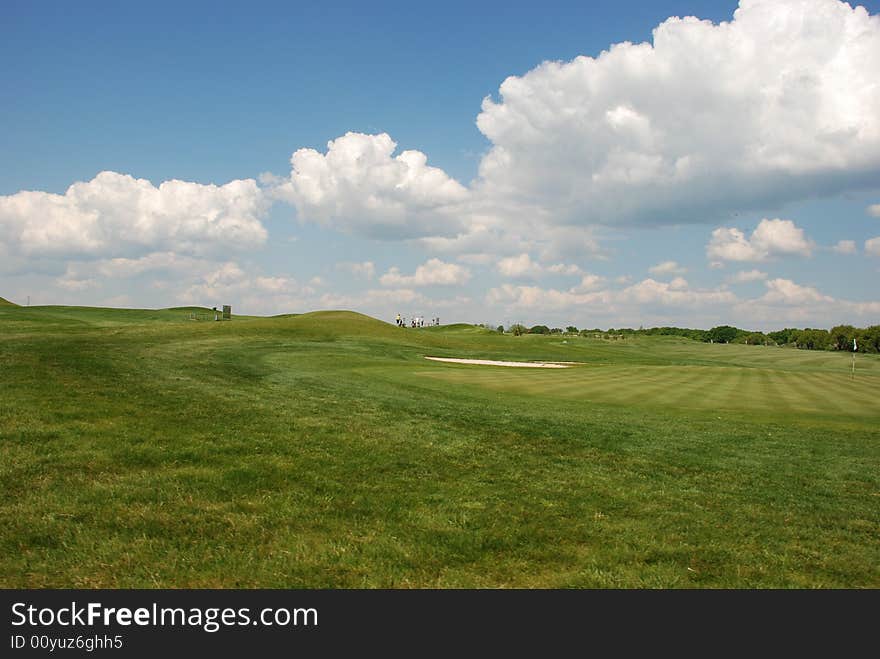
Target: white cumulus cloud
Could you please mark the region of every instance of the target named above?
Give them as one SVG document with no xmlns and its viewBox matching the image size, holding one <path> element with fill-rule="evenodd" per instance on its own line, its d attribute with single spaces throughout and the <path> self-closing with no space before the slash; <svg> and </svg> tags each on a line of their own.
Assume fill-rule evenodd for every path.
<svg viewBox="0 0 880 659">
<path fill-rule="evenodd" d="M 738 272 L 728 277 L 726 281 L 733 283 L 742 283 L 766 280 L 768 276 L 768 273 L 755 269 Z"/>
<path fill-rule="evenodd" d="M 619 295 L 621 300 L 640 305 L 659 305 L 667 307 L 694 307 L 708 305 L 723 305 L 733 303 L 737 298 L 732 292 L 721 289 L 712 289 L 706 290 L 690 288 L 687 282 L 680 277 L 668 282 L 662 282 L 649 278 L 624 289 Z"/>
<path fill-rule="evenodd" d="M 763 219 L 748 238 L 740 229 L 723 227 L 714 230 L 707 248 L 707 258 L 725 261 L 763 261 L 773 256 L 792 255 L 808 256 L 812 253 L 813 243 L 806 238 L 803 230 L 795 225 L 791 220 L 775 219 Z"/>
<path fill-rule="evenodd" d="M 545 271 L 552 274 L 565 275 L 569 276 L 582 274 L 583 272 L 581 268 L 574 264 L 556 263 L 558 264 L 552 264 L 545 267 Z"/>
<path fill-rule="evenodd" d="M 440 169 L 427 165 L 427 155 L 416 150 L 395 154 L 396 144 L 389 135 L 349 133 L 329 142 L 325 152 L 302 148 L 293 154 L 289 177 L 263 179 L 277 197 L 296 205 L 299 218 L 373 238 L 418 240 L 438 253 L 516 255 L 528 250 L 539 254 L 543 263 L 601 253 L 588 229 L 596 225 L 671 224 L 719 221 L 737 211 L 777 207 L 784 203 L 869 186 L 880 173 L 880 101 L 875 62 L 880 61 L 880 19 L 838 0 L 742 0 L 731 21 L 716 24 L 692 17 L 668 19 L 654 29 L 651 43 L 615 43 L 595 57 L 581 56 L 566 62 L 545 62 L 521 76 L 510 76 L 501 84 L 497 98 L 484 98 L 476 125 L 491 143 L 472 186 L 466 188 Z M 728 246 L 739 261 L 765 258 L 731 228 Z"/>
<path fill-rule="evenodd" d="M 212 270 L 190 280 L 189 284 L 175 297 L 180 303 L 204 306 L 214 306 L 222 304 L 231 304 L 234 309 L 247 308 L 250 312 L 265 313 L 289 312 L 320 308 L 315 297 L 316 291 L 312 286 L 301 283 L 293 277 L 282 275 L 268 276 L 247 272 L 236 262 L 226 262 L 218 265 Z"/>
<path fill-rule="evenodd" d="M 680 275 L 685 273 L 687 269 L 681 266 L 675 261 L 665 261 L 649 268 L 649 273 L 660 276 L 667 275 Z"/>
<path fill-rule="evenodd" d="M 744 299 L 731 308 L 732 319 L 741 326 L 747 323 L 752 326 L 756 324 L 766 329 L 776 329 L 787 326 L 798 326 L 829 327 L 835 324 L 852 324 L 861 326 L 874 323 L 880 310 L 880 302 L 841 300 L 825 294 L 814 287 L 800 284 L 788 279 L 779 278 L 765 281 L 766 291 L 763 295 L 753 299 Z"/>
<path fill-rule="evenodd" d="M 876 62 L 880 60 L 880 18 L 836 0 L 743 0 L 732 21 L 715 24 L 692 17 L 667 19 L 653 31 L 653 43 L 616 43 L 596 57 L 581 56 L 567 62 L 546 62 L 524 75 L 507 77 L 499 89 L 500 99 L 485 98 L 476 124 L 493 145 L 481 163 L 478 190 L 489 198 L 517 205 L 524 214 L 544 216 L 551 223 L 647 224 L 714 221 L 737 209 L 769 207 L 791 200 L 867 185 L 880 170 L 880 87 L 876 83 Z"/>
<path fill-rule="evenodd" d="M 502 258 L 496 263 L 496 268 L 501 275 L 514 278 L 525 277 L 535 277 L 540 275 L 543 271 L 540 265 L 532 260 L 528 253 L 523 253 L 519 255 Z"/>
<path fill-rule="evenodd" d="M 839 240 L 832 248 L 833 251 L 840 254 L 854 254 L 857 250 L 855 241 L 851 240 Z"/>
<path fill-rule="evenodd" d="M 0 197 L 0 239 L 28 256 L 82 256 L 95 257 L 161 250 L 202 253 L 223 249 L 241 249 L 260 245 L 265 241 L 267 233 L 260 220 L 266 206 L 262 193 L 253 179 L 236 180 L 220 186 L 175 180 L 165 181 L 157 187 L 147 180 L 104 170 L 90 181 L 73 183 L 63 195 L 37 191 L 24 191 Z"/>
<path fill-rule="evenodd" d="M 669 282 L 660 282 L 650 278 L 621 289 L 601 288 L 605 281 L 599 277 L 594 280 L 586 279 L 579 285 L 567 290 L 508 284 L 490 289 L 486 295 L 486 304 L 503 306 L 506 311 L 568 311 L 605 316 L 621 315 L 633 317 L 647 316 L 659 310 L 670 309 L 697 309 L 712 308 L 721 309 L 736 302 L 737 298 L 732 292 L 721 289 L 711 289 L 707 290 L 691 288 L 683 278 L 678 277 Z"/>
<path fill-rule="evenodd" d="M 601 276 L 587 273 L 583 275 L 580 283 L 570 289 L 571 292 L 577 294 L 589 293 L 597 290 L 604 286 L 606 279 Z"/>
<path fill-rule="evenodd" d="M 486 302 L 490 305 L 500 305 L 509 310 L 563 310 L 585 305 L 596 304 L 608 304 L 610 295 L 604 291 L 598 291 L 583 293 L 578 293 L 571 290 L 566 291 L 530 286 L 507 284 L 503 284 L 499 287 L 491 288 L 486 295 Z"/>
<path fill-rule="evenodd" d="M 63 276 L 63 277 L 56 279 L 56 284 L 61 288 L 70 291 L 80 291 L 100 286 L 100 283 L 95 279 L 80 279 L 67 275 Z"/>
<path fill-rule="evenodd" d="M 380 277 L 380 283 L 384 286 L 408 287 L 413 286 L 419 287 L 426 286 L 457 286 L 465 283 L 472 277 L 469 268 L 453 263 L 448 263 L 436 258 L 432 258 L 417 267 L 413 275 L 403 275 L 397 267 L 393 267 Z"/>
<path fill-rule="evenodd" d="M 291 157 L 292 170 L 289 177 L 272 188 L 273 195 L 295 205 L 299 219 L 373 238 L 392 239 L 416 238 L 428 235 L 451 236 L 464 226 L 456 210 L 469 196 L 468 190 L 440 169 L 428 166 L 426 154 L 411 149 L 393 156 L 397 145 L 387 133 L 372 135 L 350 132 L 327 143 L 326 154 L 312 149 L 298 149 Z"/>
<path fill-rule="evenodd" d="M 870 255 L 875 256 L 880 256 L 880 236 L 869 239 L 865 241 L 865 252 Z"/>
<path fill-rule="evenodd" d="M 337 269 L 349 272 L 356 278 L 371 280 L 375 277 L 375 264 L 371 261 L 366 261 L 362 262 L 344 262 L 336 264 Z"/>
<path fill-rule="evenodd" d="M 808 303 L 832 303 L 835 299 L 821 293 L 815 288 L 800 285 L 788 279 L 777 278 L 766 282 L 767 292 L 760 300 L 761 302 L 791 305 L 800 305 Z"/>
<path fill-rule="evenodd" d="M 583 275 L 584 271 L 578 266 L 574 264 L 559 263 L 544 265 L 532 259 L 528 253 L 522 253 L 518 255 L 501 258 L 496 262 L 496 269 L 502 276 L 513 278 L 536 278 L 548 274 L 571 276 L 576 275 Z"/>
</svg>

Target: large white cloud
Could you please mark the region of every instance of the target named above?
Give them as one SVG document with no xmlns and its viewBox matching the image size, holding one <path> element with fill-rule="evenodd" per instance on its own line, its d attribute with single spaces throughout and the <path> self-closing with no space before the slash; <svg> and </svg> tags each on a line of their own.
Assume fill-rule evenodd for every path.
<svg viewBox="0 0 880 659">
<path fill-rule="evenodd" d="M 506 284 L 490 289 L 485 297 L 489 304 L 503 305 L 507 310 L 558 310 L 568 308 L 575 310 L 579 307 L 604 314 L 619 313 L 624 307 L 633 310 L 665 307 L 673 309 L 728 305 L 737 301 L 737 297 L 731 292 L 723 289 L 693 289 L 683 278 L 677 277 L 670 282 L 660 282 L 650 278 L 621 289 L 595 289 L 605 281 L 595 276 L 587 276 L 579 285 L 566 290 Z"/>
<path fill-rule="evenodd" d="M 724 287 L 710 288 L 694 288 L 680 276 L 669 282 L 662 282 L 649 278 L 621 288 L 605 287 L 589 290 L 578 287 L 565 290 L 520 285 L 506 284 L 490 289 L 485 298 L 487 305 L 505 314 L 532 323 L 555 324 L 571 321 L 590 326 L 628 326 L 669 324 L 707 328 L 719 324 L 733 324 L 739 327 L 768 330 L 791 326 L 829 327 L 840 322 L 860 325 L 875 324 L 880 310 L 880 302 L 842 300 L 823 293 L 816 288 L 780 278 L 765 281 L 766 292 L 756 297 L 742 298 Z"/>
<path fill-rule="evenodd" d="M 880 236 L 865 240 L 865 252 L 870 255 L 876 256 L 880 256 Z"/>
<path fill-rule="evenodd" d="M 476 124 L 493 145 L 480 166 L 480 190 L 490 198 L 519 203 L 524 213 L 538 214 L 555 223 L 674 223 L 716 220 L 734 209 L 761 208 L 812 195 L 829 194 L 875 181 L 880 168 L 880 99 L 876 65 L 880 58 L 880 18 L 836 0 L 743 0 L 732 21 L 716 25 L 693 18 L 670 18 L 654 30 L 652 44 L 617 43 L 595 58 L 580 56 L 569 62 L 546 62 L 524 75 L 508 77 L 500 87 L 500 100 L 486 98 Z"/>
<path fill-rule="evenodd" d="M 532 259 L 528 253 L 522 253 L 515 256 L 500 258 L 495 265 L 497 271 L 503 276 L 513 278 L 536 278 L 546 275 L 561 275 L 566 276 L 585 275 L 584 271 L 578 266 L 574 264 L 558 263 L 546 265 Z"/>
<path fill-rule="evenodd" d="M 448 298 L 429 297 L 418 291 L 410 288 L 387 288 L 383 289 L 369 289 L 358 294 L 340 294 L 330 293 L 323 295 L 317 300 L 319 308 L 335 308 L 357 310 L 391 322 L 397 314 L 402 314 L 407 321 L 416 315 L 434 317 L 441 311 L 454 310 L 455 322 L 461 319 L 461 310 L 471 304 L 471 298 L 460 295 Z"/>
<path fill-rule="evenodd" d="M 373 280 L 376 272 L 375 265 L 372 261 L 365 261 L 363 262 L 341 262 L 336 264 L 336 269 L 348 272 L 357 279 Z"/>
<path fill-rule="evenodd" d="M 876 62 L 880 60 L 880 18 L 836 0 L 743 0 L 731 21 L 717 24 L 691 17 L 668 19 L 654 29 L 652 43 L 616 43 L 595 57 L 581 56 L 567 62 L 545 62 L 524 75 L 509 77 L 501 84 L 498 99 L 485 98 L 476 124 L 492 144 L 480 163 L 478 178 L 468 189 L 428 162 L 425 154 L 413 150 L 394 155 L 396 144 L 387 134 L 348 133 L 328 143 L 326 153 L 304 148 L 293 153 L 291 175 L 273 186 L 274 195 L 295 205 L 300 218 L 377 239 L 423 239 L 427 247 L 445 253 L 514 255 L 539 249 L 535 237 L 551 228 L 569 231 L 599 225 L 717 222 L 737 210 L 772 208 L 791 201 L 873 184 L 880 173 L 880 89 L 876 82 Z M 559 256 L 558 251 L 579 241 L 552 240 L 541 260 L 571 259 L 596 251 L 593 236 L 587 232 L 579 254 Z"/>
<path fill-rule="evenodd" d="M 789 305 L 797 305 L 817 303 L 830 303 L 835 300 L 831 297 L 823 294 L 813 287 L 803 286 L 787 279 L 777 278 L 766 282 L 767 291 L 761 299 L 762 302 L 779 303 Z"/>
<path fill-rule="evenodd" d="M 764 280 L 768 278 L 768 273 L 754 269 L 747 271 L 740 271 L 728 277 L 727 280 L 732 283 L 745 283 Z"/>
<path fill-rule="evenodd" d="M 600 289 L 606 282 L 606 278 L 602 276 L 587 273 L 582 276 L 580 283 L 570 289 L 571 292 L 577 294 L 589 293 Z"/>
<path fill-rule="evenodd" d="M 274 195 L 295 205 L 300 219 L 374 238 L 402 239 L 429 235 L 454 236 L 463 226 L 458 207 L 468 199 L 468 190 L 440 169 L 427 165 L 427 157 L 419 151 L 407 150 L 394 157 L 397 145 L 388 134 L 369 135 L 351 132 L 328 143 L 326 154 L 312 149 L 299 149 L 291 157 L 292 170 L 289 178 L 274 187 Z"/>
<path fill-rule="evenodd" d="M 707 250 L 707 256 L 710 260 L 715 259 L 723 261 L 762 261 L 774 256 L 794 255 L 809 256 L 812 252 L 813 244 L 805 235 L 803 230 L 795 225 L 791 220 L 773 219 L 762 219 L 749 238 L 738 228 L 719 228 L 713 231 Z"/>
<path fill-rule="evenodd" d="M 835 253 L 842 254 L 855 254 L 857 250 L 855 241 L 851 240 L 840 240 L 831 248 Z"/>
<path fill-rule="evenodd" d="M 448 263 L 436 258 L 432 258 L 417 267 L 413 275 L 405 275 L 400 272 L 399 268 L 393 267 L 380 277 L 380 283 L 384 286 L 392 286 L 405 287 L 414 286 L 418 287 L 427 286 L 457 286 L 465 284 L 471 278 L 471 273 L 468 268 L 452 263 Z"/>
<path fill-rule="evenodd" d="M 541 263 L 550 263 L 562 261 L 603 260 L 607 258 L 606 250 L 601 247 L 591 227 L 573 227 L 549 226 L 533 217 L 529 220 L 514 220 L 515 211 L 509 217 L 487 213 L 463 214 L 469 223 L 465 229 L 453 236 L 430 236 L 416 240 L 416 244 L 429 251 L 446 255 L 455 255 L 458 259 L 468 263 L 487 264 L 499 258 L 518 257 L 525 253 L 534 252 Z"/>
<path fill-rule="evenodd" d="M 245 307 L 251 312 L 273 313 L 299 311 L 319 308 L 314 298 L 317 292 L 313 286 L 302 283 L 290 276 L 267 276 L 249 272 L 235 262 L 230 261 L 218 265 L 213 269 L 192 280 L 189 285 L 176 296 L 177 302 L 202 306 L 216 306 L 222 304 L 231 304 L 234 309 Z"/>
<path fill-rule="evenodd" d="M 514 278 L 525 277 L 536 277 L 543 273 L 543 269 L 539 263 L 533 261 L 528 253 L 523 253 L 516 256 L 506 257 L 499 260 L 496 264 L 496 268 L 501 275 Z"/>
<path fill-rule="evenodd" d="M 155 252 L 135 259 L 120 257 L 100 260 L 86 265 L 105 278 L 128 278 L 140 276 L 145 273 L 158 272 L 172 273 L 178 275 L 201 275 L 216 267 L 216 263 L 206 259 L 177 254 L 173 252 Z M 68 271 L 72 268 L 78 266 L 69 266 Z M 77 267 L 83 267 L 82 263 Z"/>
<path fill-rule="evenodd" d="M 808 326 L 829 328 L 833 325 L 840 324 L 868 325 L 875 324 L 880 313 L 880 301 L 854 301 L 835 298 L 820 291 L 814 287 L 798 284 L 788 279 L 776 278 L 765 282 L 767 290 L 765 294 L 755 299 L 741 301 L 731 309 L 731 313 L 740 325 L 758 325 L 766 329 L 778 329 L 785 326 Z"/>
<path fill-rule="evenodd" d="M 501 286 L 489 289 L 486 295 L 486 302 L 490 305 L 500 305 L 507 311 L 552 311 L 573 310 L 578 307 L 590 305 L 607 306 L 611 301 L 611 295 L 606 291 L 579 292 L 573 289 L 563 290 L 533 286 L 502 284 Z"/>
<path fill-rule="evenodd" d="M 669 261 L 665 261 L 649 268 L 650 273 L 658 276 L 669 275 L 682 275 L 688 270 L 674 261 Z"/>
<path fill-rule="evenodd" d="M 637 304 L 641 307 L 660 306 L 678 308 L 687 308 L 711 305 L 727 305 L 737 300 L 736 296 L 731 292 L 724 289 L 695 289 L 690 287 L 687 281 L 680 277 L 677 277 L 670 282 L 662 282 L 649 278 L 626 288 L 620 294 L 620 298 L 624 301 Z"/>
<path fill-rule="evenodd" d="M 37 191 L 23 191 L 0 198 L 0 241 L 29 257 L 105 256 L 135 254 L 161 249 L 195 253 L 252 247 L 264 243 L 267 233 L 260 220 L 266 206 L 262 193 L 253 179 L 235 180 L 221 186 L 174 180 L 165 181 L 157 187 L 147 180 L 105 170 L 89 181 L 73 183 L 63 195 Z"/>
</svg>

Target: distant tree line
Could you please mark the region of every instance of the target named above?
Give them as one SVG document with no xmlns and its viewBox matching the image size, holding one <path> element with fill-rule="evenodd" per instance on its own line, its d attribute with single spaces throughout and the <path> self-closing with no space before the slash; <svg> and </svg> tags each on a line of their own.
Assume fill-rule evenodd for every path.
<svg viewBox="0 0 880 659">
<path fill-rule="evenodd" d="M 510 326 L 506 331 L 517 336 L 524 334 L 558 334 L 588 336 L 608 338 L 624 338 L 628 336 L 678 336 L 702 342 L 760 345 L 791 346 L 801 349 L 851 351 L 855 340 L 858 352 L 867 353 L 880 353 L 880 325 L 859 328 L 849 325 L 837 325 L 830 330 L 811 328 L 788 328 L 767 333 L 742 329 L 727 325 L 718 326 L 707 330 L 672 327 L 601 329 L 579 329 L 572 325 L 564 329 L 538 325 L 530 327 L 517 323 Z M 500 325 L 497 331 L 505 331 Z"/>
</svg>

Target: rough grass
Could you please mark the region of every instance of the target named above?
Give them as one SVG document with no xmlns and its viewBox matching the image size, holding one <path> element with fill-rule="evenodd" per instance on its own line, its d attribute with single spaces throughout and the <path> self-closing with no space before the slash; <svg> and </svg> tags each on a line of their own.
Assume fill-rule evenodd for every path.
<svg viewBox="0 0 880 659">
<path fill-rule="evenodd" d="M 878 587 L 880 512 L 880 359 L 859 354 L 855 381 L 851 379 L 849 355 L 748 346 L 719 346 L 663 337 L 618 341 L 552 336 L 504 336 L 471 327 L 404 329 L 347 311 L 215 322 L 188 322 L 188 309 L 136 310 L 4 306 L 0 313 L 0 586 L 26 587 Z M 585 365 L 556 372 L 427 362 L 425 355 L 498 359 L 579 361 Z"/>
</svg>

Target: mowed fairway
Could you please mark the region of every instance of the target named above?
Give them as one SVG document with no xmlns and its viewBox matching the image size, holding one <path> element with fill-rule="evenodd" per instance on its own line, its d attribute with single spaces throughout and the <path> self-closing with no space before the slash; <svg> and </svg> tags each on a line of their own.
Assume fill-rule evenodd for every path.
<svg viewBox="0 0 880 659">
<path fill-rule="evenodd" d="M 674 412 L 702 411 L 739 412 L 755 417 L 770 419 L 799 413 L 812 417 L 877 418 L 878 392 L 876 376 L 859 374 L 858 381 L 849 374 L 812 371 L 808 365 L 801 370 L 785 371 L 761 367 L 676 365 L 665 366 L 599 365 L 591 368 L 571 368 L 562 373 L 527 374 L 490 371 L 423 372 L 456 384 L 475 384 L 500 391 L 533 395 L 540 395 L 616 405 L 665 409 Z"/>
<path fill-rule="evenodd" d="M 212 322 L 187 321 L 188 310 L 147 311 L 1 305 L 0 312 L 0 586 L 23 587 L 880 587 L 880 358 L 858 354 L 854 380 L 848 354 L 750 346 L 708 345 L 665 336 L 614 341 L 576 337 L 500 335 L 467 325 L 405 330 L 348 311 Z M 526 369 L 430 362 L 425 355 L 479 359 L 582 362 L 568 369 Z"/>
</svg>

